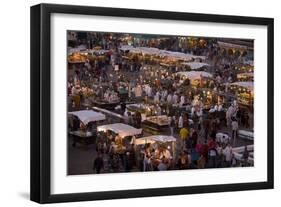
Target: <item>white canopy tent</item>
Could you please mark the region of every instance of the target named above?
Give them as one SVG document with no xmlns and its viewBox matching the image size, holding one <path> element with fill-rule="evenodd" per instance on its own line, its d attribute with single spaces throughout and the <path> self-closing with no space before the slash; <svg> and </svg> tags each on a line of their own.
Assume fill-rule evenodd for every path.
<svg viewBox="0 0 281 207">
<path fill-rule="evenodd" d="M 227 42 L 219 41 L 217 42 L 220 47 L 224 48 L 228 48 L 241 49 L 245 50 L 250 49 L 250 47 L 243 45 L 231 43 Z"/>
<path fill-rule="evenodd" d="M 74 48 L 68 47 L 67 50 L 68 50 L 68 54 L 77 53 L 81 51 L 82 50 L 86 50 L 86 46 L 84 45 L 79 45 L 78 47 Z"/>
<path fill-rule="evenodd" d="M 170 51 L 165 50 L 161 50 L 157 48 L 149 47 L 135 47 L 127 45 L 124 45 L 119 48 L 119 49 L 123 51 L 128 51 L 132 53 L 139 53 L 151 55 L 158 55 L 164 57 L 171 57 L 186 60 L 184 61 L 189 61 L 193 59 L 206 59 L 206 57 L 204 56 L 198 56 L 186 53 Z"/>
<path fill-rule="evenodd" d="M 68 112 L 68 114 L 76 116 L 86 125 L 90 122 L 101 121 L 106 119 L 105 115 L 101 113 L 90 110 L 80 110 L 82 111 L 78 111 Z"/>
<path fill-rule="evenodd" d="M 237 74 L 237 78 L 248 77 L 254 77 L 254 73 L 252 72 L 248 72 L 244 73 L 241 73 Z"/>
<path fill-rule="evenodd" d="M 237 86 L 246 88 L 252 92 L 253 92 L 254 86 L 254 82 L 250 81 L 246 82 L 236 82 L 229 84 L 232 86 Z"/>
<path fill-rule="evenodd" d="M 131 136 L 138 135 L 142 133 L 142 129 L 138 129 L 133 127 L 132 126 L 121 123 L 114 123 L 116 124 L 111 124 L 99 126 L 97 127 L 97 131 L 101 131 L 106 132 L 108 130 L 110 130 L 114 132 L 119 135 L 119 136 L 123 138 L 127 136 Z"/>
<path fill-rule="evenodd" d="M 143 145 L 148 143 L 152 144 L 157 143 L 171 143 L 172 149 L 173 159 L 175 159 L 175 152 L 176 142 L 176 138 L 172 136 L 162 135 L 151 135 L 153 136 L 149 136 L 136 139 L 134 143 L 136 145 Z"/>
<path fill-rule="evenodd" d="M 187 72 L 177 72 L 176 74 L 181 76 L 185 76 L 187 78 L 191 80 L 195 80 L 203 78 L 201 77 L 207 78 L 211 78 L 213 77 L 212 74 L 204 71 L 189 71 Z"/>
<path fill-rule="evenodd" d="M 89 55 L 98 54 L 99 55 L 104 54 L 108 52 L 109 52 L 109 50 L 99 49 L 88 49 L 84 50 L 81 50 L 80 53 L 83 54 Z"/>
<path fill-rule="evenodd" d="M 209 66 L 209 64 L 200 62 L 183 62 L 182 65 L 187 65 L 193 70 L 195 70 L 201 68 L 205 66 Z"/>
<path fill-rule="evenodd" d="M 170 142 L 175 142 L 176 140 L 177 139 L 172 136 L 162 135 L 151 135 L 153 136 L 144 137 L 136 139 L 135 142 L 136 145 L 143 145 L 147 143 L 152 143 L 159 142 L 163 143 Z"/>
</svg>

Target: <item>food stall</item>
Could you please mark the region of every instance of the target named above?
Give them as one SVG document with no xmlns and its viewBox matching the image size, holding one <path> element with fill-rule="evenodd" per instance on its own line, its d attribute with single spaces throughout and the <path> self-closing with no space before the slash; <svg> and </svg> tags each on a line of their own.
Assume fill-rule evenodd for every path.
<svg viewBox="0 0 281 207">
<path fill-rule="evenodd" d="M 68 66 L 67 66 L 69 74 L 67 75 L 69 75 L 76 71 L 76 70 L 80 68 L 86 63 L 87 59 L 87 55 L 81 54 L 80 51 L 86 48 L 83 47 L 79 48 L 68 48 L 67 60 Z"/>
<path fill-rule="evenodd" d="M 97 131 L 100 132 L 107 132 L 109 130 L 117 134 L 122 138 L 124 138 L 130 136 L 137 136 L 141 134 L 142 134 L 142 129 L 138 129 L 126 124 L 120 123 L 113 123 L 115 124 L 102 125 L 97 127 Z"/>
<path fill-rule="evenodd" d="M 237 77 L 238 81 L 254 81 L 254 73 L 252 72 L 248 72 L 244 73 L 241 73 L 237 74 Z"/>
<path fill-rule="evenodd" d="M 174 136 L 160 135 L 151 135 L 153 136 L 144 137 L 136 139 L 135 144 L 138 145 L 143 145 L 149 143 L 154 144 L 152 143 L 158 142 L 162 143 L 171 142 L 176 142 L 176 138 L 172 137 Z"/>
<path fill-rule="evenodd" d="M 145 120 L 147 116 L 150 116 L 156 114 L 156 107 L 153 105 L 148 104 L 144 104 L 140 103 L 141 104 L 127 104 L 126 107 L 128 111 L 134 114 L 134 113 L 139 112 L 141 114 L 142 118 L 142 120 Z"/>
<path fill-rule="evenodd" d="M 80 127 L 80 129 L 74 131 L 70 131 L 69 134 L 73 139 L 73 144 L 71 144 L 75 147 L 77 142 L 78 143 L 79 143 L 87 145 L 93 143 L 94 143 L 94 139 L 96 134 L 92 131 L 94 130 L 89 131 L 88 126 L 89 128 L 89 123 L 97 122 L 105 120 L 106 118 L 104 114 L 90 110 L 80 110 L 82 111 L 78 111 L 68 112 L 68 115 L 70 115 L 69 120 L 69 122 L 73 122 L 73 116 L 77 117 L 80 121 L 81 122 Z"/>
<path fill-rule="evenodd" d="M 81 50 L 80 53 L 85 55 L 92 56 L 97 56 L 106 54 L 110 52 L 110 50 L 106 50 L 96 47 L 98 48 L 83 50 Z"/>
<path fill-rule="evenodd" d="M 82 111 L 78 111 L 68 112 L 68 114 L 72 115 L 77 116 L 84 125 L 86 125 L 90 122 L 92 122 L 101 121 L 106 119 L 105 115 L 101 113 L 93 111 L 94 110 L 80 110 Z"/>
<path fill-rule="evenodd" d="M 97 127 L 97 131 L 100 132 L 106 133 L 109 132 L 114 133 L 117 137 L 118 135 L 118 142 L 115 138 L 115 142 L 112 142 L 111 145 L 116 153 L 121 154 L 123 154 L 124 153 L 126 149 L 127 143 L 131 143 L 133 137 L 140 136 L 142 133 L 142 129 L 138 129 L 133 127 L 132 126 L 121 123 L 114 123 L 116 124 L 111 124 L 99 126 Z"/>
<path fill-rule="evenodd" d="M 254 93 L 254 82 L 250 81 L 246 82 L 235 82 L 230 84 L 230 90 L 235 92 L 236 94 L 237 92 L 237 99 L 238 103 L 244 105 L 244 106 L 253 107 Z"/>
<path fill-rule="evenodd" d="M 114 110 L 115 107 L 120 104 L 120 99 L 118 95 L 115 91 L 108 89 L 103 93 L 102 97 L 94 100 L 93 103 L 96 107 L 105 108 L 105 109 Z"/>
<path fill-rule="evenodd" d="M 72 64 L 76 64 L 85 63 L 85 62 L 87 58 L 87 56 L 83 54 L 82 54 L 79 52 L 75 52 L 69 55 L 68 56 L 68 63 Z"/>
<path fill-rule="evenodd" d="M 182 62 L 181 64 L 185 66 L 187 66 L 192 70 L 196 70 L 201 69 L 205 67 L 208 67 L 209 65 L 209 64 L 201 62 Z"/>
<path fill-rule="evenodd" d="M 87 110 L 90 106 L 91 107 L 92 98 L 94 95 L 94 90 L 88 87 L 82 87 L 80 91 L 80 93 L 82 96 L 84 100 L 82 104 Z"/>
<path fill-rule="evenodd" d="M 82 55 L 86 56 L 87 58 L 88 59 L 93 62 L 96 60 L 101 61 L 103 61 L 107 58 L 105 57 L 111 53 L 111 51 L 109 50 L 105 50 L 100 48 L 100 47 L 96 47 L 92 49 L 81 50 L 80 53 Z"/>
<path fill-rule="evenodd" d="M 163 131 L 168 127 L 169 123 L 169 119 L 167 115 L 161 115 L 159 116 L 154 116 L 146 117 L 146 118 L 143 122 L 144 128 L 149 129 L 147 130 L 157 131 L 155 132 Z"/>
<path fill-rule="evenodd" d="M 173 163 L 172 160 L 175 160 L 176 154 L 176 138 L 172 136 L 162 135 L 154 135 L 150 136 L 139 138 L 135 140 L 135 145 L 138 146 L 146 146 L 148 145 L 152 147 L 150 149 L 154 151 L 155 153 L 151 159 L 153 165 L 156 166 L 161 162 L 161 158 L 162 160 L 164 155 L 166 159 L 167 159 L 169 164 Z"/>
<path fill-rule="evenodd" d="M 253 47 L 247 44 L 240 42 L 228 40 L 223 40 L 222 38 L 219 42 L 218 40 L 217 43 L 221 51 L 221 52 L 226 51 L 227 51 L 227 54 L 229 55 L 244 56 L 242 55 L 248 52 L 248 51 L 253 50 Z"/>
<path fill-rule="evenodd" d="M 254 67 L 253 65 L 245 64 L 236 64 L 234 67 L 234 69 L 238 72 L 242 73 L 243 72 L 254 72 Z"/>
<path fill-rule="evenodd" d="M 163 50 L 157 48 L 151 47 L 135 47 L 127 45 L 124 45 L 119 48 L 120 52 L 121 51 L 129 58 L 127 59 L 132 59 L 132 57 L 136 57 L 137 55 L 137 59 L 142 60 L 155 62 L 159 63 L 159 61 L 162 65 L 166 65 L 170 66 L 182 61 L 190 61 L 199 60 L 201 61 L 206 59 L 206 57 L 204 56 L 198 56 L 186 53 L 178 52 Z"/>
<path fill-rule="evenodd" d="M 211 79 L 213 77 L 212 74 L 204 71 L 188 71 L 186 72 L 177 72 L 176 75 L 178 75 L 182 78 L 185 79 L 189 79 L 191 84 L 191 85 L 196 87 L 200 85 L 201 86 L 203 86 L 206 82 L 207 79 Z"/>
</svg>

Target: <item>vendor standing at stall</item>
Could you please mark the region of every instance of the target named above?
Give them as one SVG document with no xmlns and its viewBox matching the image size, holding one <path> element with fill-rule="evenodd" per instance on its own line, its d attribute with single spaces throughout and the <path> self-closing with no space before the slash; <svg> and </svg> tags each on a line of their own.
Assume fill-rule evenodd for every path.
<svg viewBox="0 0 281 207">
<path fill-rule="evenodd" d="M 75 107 L 79 108 L 80 106 L 80 86 L 78 85 L 76 85 L 72 87 L 72 92 L 71 90 L 72 98 L 74 103 L 74 107 Z"/>
</svg>

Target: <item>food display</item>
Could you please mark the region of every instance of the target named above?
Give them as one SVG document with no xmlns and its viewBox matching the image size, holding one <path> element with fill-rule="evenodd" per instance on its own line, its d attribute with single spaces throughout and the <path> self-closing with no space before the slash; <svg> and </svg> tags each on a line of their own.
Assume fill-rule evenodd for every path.
<svg viewBox="0 0 281 207">
<path fill-rule="evenodd" d="M 86 98 L 90 97 L 94 95 L 94 90 L 88 87 L 82 87 L 81 90 L 82 95 Z"/>
<path fill-rule="evenodd" d="M 126 106 L 128 110 L 129 111 L 135 113 L 133 112 L 138 112 L 142 114 L 147 117 L 150 116 L 154 115 L 156 112 L 156 107 L 154 105 L 144 104 L 130 104 Z"/>
<path fill-rule="evenodd" d="M 240 103 L 246 105 L 251 105 L 251 104 L 253 100 L 253 98 L 250 93 L 244 92 L 243 93 L 239 93 L 238 96 L 238 103 Z"/>
<path fill-rule="evenodd" d="M 237 74 L 237 79 L 240 81 L 253 81 L 254 79 L 254 73 L 253 72 L 249 72 L 247 73 L 241 73 Z"/>
<path fill-rule="evenodd" d="M 72 54 L 68 56 L 68 62 L 71 63 L 83 63 L 87 60 L 87 56 L 79 53 L 72 53 Z"/>
<path fill-rule="evenodd" d="M 169 121 L 168 116 L 164 115 L 160 116 L 155 116 L 147 117 L 146 121 L 149 122 L 150 122 L 157 125 L 162 126 L 167 126 L 169 125 Z"/>
<path fill-rule="evenodd" d="M 252 105 L 254 98 L 254 82 L 250 81 L 246 82 L 235 82 L 231 84 L 230 85 L 230 89 L 233 93 L 237 94 L 237 99 L 238 103 L 248 106 L 252 106 L 253 104 Z"/>
<path fill-rule="evenodd" d="M 240 64 L 235 66 L 235 70 L 239 71 L 240 72 L 254 72 L 254 66 L 249 64 Z"/>
<path fill-rule="evenodd" d="M 125 59 L 136 60 L 140 60 L 149 61 L 154 63 L 158 63 L 163 66 L 169 67 L 179 65 L 181 62 L 186 61 L 192 61 L 196 59 L 204 60 L 207 57 L 203 56 L 198 56 L 190 54 L 186 54 L 186 53 L 161 50 L 157 48 L 151 47 L 137 47 L 127 46 L 124 46 L 120 47 L 121 52 L 122 51 L 126 51 L 127 53 L 123 56 Z"/>
<path fill-rule="evenodd" d="M 180 78 L 181 76 L 182 83 L 183 83 L 185 79 L 189 79 L 192 86 L 197 87 L 204 87 L 202 86 L 206 85 L 208 79 L 212 79 L 213 75 L 210 73 L 202 71 L 189 71 L 185 72 L 186 71 L 182 72 L 178 72 L 175 74 L 179 76 Z"/>
</svg>

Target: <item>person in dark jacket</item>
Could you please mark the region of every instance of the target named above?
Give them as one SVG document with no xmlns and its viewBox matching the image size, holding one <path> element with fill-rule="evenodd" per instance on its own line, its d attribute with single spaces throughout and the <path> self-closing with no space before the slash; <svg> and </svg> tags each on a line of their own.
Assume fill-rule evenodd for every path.
<svg viewBox="0 0 281 207">
<path fill-rule="evenodd" d="M 96 170 L 96 173 L 99 174 L 100 174 L 100 172 L 103 167 L 103 159 L 100 153 L 98 153 L 98 155 L 96 159 L 94 160 L 93 169 L 94 170 Z"/>
<path fill-rule="evenodd" d="M 125 171 L 128 172 L 130 172 L 132 168 L 132 161 L 130 156 L 130 152 L 126 152 L 126 154 L 124 160 Z"/>
<path fill-rule="evenodd" d="M 242 159 L 243 163 L 242 161 L 243 166 L 247 166 L 248 162 L 249 154 L 249 150 L 248 152 L 247 146 L 244 146 L 244 151 L 242 157 Z"/>
</svg>

